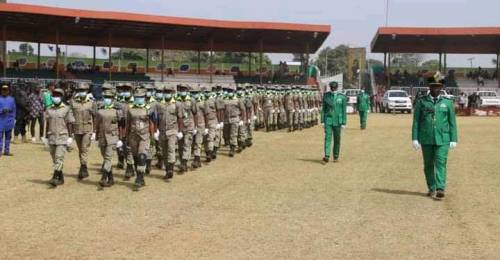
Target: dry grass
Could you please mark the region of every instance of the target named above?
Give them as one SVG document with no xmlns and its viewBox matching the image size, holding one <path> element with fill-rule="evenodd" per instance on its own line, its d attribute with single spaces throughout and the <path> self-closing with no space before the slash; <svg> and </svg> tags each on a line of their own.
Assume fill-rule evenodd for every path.
<svg viewBox="0 0 500 260">
<path fill-rule="evenodd" d="M 449 186 L 446 201 L 436 202 L 424 196 L 425 187 L 420 153 L 411 150 L 410 133 L 411 119 L 409 115 L 369 115 L 368 131 L 358 131 L 357 116 L 350 116 L 348 129 L 343 133 L 343 144 L 340 164 L 321 165 L 323 130 L 316 128 L 294 133 L 257 133 L 255 146 L 233 159 L 223 155 L 213 164 L 183 176 L 176 176 L 169 184 L 161 180 L 164 172 L 156 171 L 146 179 L 147 186 L 139 192 L 132 191 L 130 182 L 123 182 L 120 176 L 115 187 L 103 190 L 98 187 L 100 159 L 96 147 L 92 147 L 90 179 L 80 183 L 75 180 L 78 164 L 76 151 L 68 154 L 65 167 L 66 185 L 50 190 L 45 182 L 50 178 L 50 157 L 41 145 L 26 144 L 13 146 L 14 157 L 1 157 L 0 162 L 0 258 L 94 258 L 225 259 L 308 259 L 357 258 L 372 259 L 403 258 L 425 259 L 434 258 L 463 259 L 480 258 L 489 259 L 500 258 L 500 191 L 499 138 L 500 120 L 496 118 L 459 118 L 459 147 L 449 155 Z"/>
</svg>

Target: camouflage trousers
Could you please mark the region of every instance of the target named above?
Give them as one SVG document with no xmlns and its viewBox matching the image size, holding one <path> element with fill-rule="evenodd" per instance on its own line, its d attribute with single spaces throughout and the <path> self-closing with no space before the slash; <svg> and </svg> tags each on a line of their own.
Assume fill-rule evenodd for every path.
<svg viewBox="0 0 500 260">
<path fill-rule="evenodd" d="M 76 143 L 78 148 L 80 164 L 83 165 L 87 165 L 88 159 L 88 152 L 91 145 L 91 137 L 92 133 L 86 133 L 84 134 L 75 134 L 74 137 Z"/>
<path fill-rule="evenodd" d="M 56 171 L 61 171 L 63 170 L 64 158 L 66 152 L 67 146 L 65 145 L 50 145 L 49 148 L 53 164 L 53 170 Z"/>
</svg>

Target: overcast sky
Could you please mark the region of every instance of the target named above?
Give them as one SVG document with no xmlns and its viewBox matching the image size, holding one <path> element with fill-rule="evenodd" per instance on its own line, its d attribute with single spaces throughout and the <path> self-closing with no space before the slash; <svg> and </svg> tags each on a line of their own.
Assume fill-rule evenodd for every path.
<svg viewBox="0 0 500 260">
<path fill-rule="evenodd" d="M 210 0 L 206 1 L 194 0 L 173 1 L 169 0 L 87 0 L 83 1 L 43 0 L 6 0 L 12 3 L 36 4 L 72 8 L 121 11 L 173 16 L 220 19 L 289 22 L 328 24 L 332 26 L 332 32 L 323 46 L 335 46 L 341 44 L 347 44 L 352 47 L 366 47 L 369 53 L 369 45 L 378 27 L 385 25 L 386 13 L 386 0 L 257 0 L 249 1 L 227 0 Z M 389 0 L 389 26 L 500 26 L 500 0 Z M 473 55 L 448 55 L 448 66 L 470 66 L 468 59 Z M 495 55 L 477 55 L 473 66 L 493 67 L 491 60 Z M 272 55 L 273 61 L 290 59 L 291 55 Z M 374 58 L 380 58 L 379 54 L 368 54 Z M 431 54 L 425 58 L 435 58 Z M 70 49 L 69 53 L 79 50 Z"/>
</svg>

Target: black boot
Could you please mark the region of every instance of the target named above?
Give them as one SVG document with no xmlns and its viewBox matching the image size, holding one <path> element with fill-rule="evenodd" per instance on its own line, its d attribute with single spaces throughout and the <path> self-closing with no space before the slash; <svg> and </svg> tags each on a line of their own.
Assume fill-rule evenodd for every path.
<svg viewBox="0 0 500 260">
<path fill-rule="evenodd" d="M 114 179 L 113 175 L 112 170 L 111 170 L 107 172 L 108 182 L 107 180 L 106 187 L 110 187 L 114 185 Z"/>
<path fill-rule="evenodd" d="M 183 159 L 182 158 L 180 166 L 180 170 L 179 174 L 182 174 L 188 171 L 187 160 Z"/>
<path fill-rule="evenodd" d="M 253 144 L 252 139 L 247 139 L 246 144 L 247 147 L 251 147 Z"/>
<path fill-rule="evenodd" d="M 157 164 L 155 166 L 156 168 L 161 170 L 163 167 L 163 158 L 158 158 Z"/>
<path fill-rule="evenodd" d="M 212 153 L 214 152 L 210 151 L 206 151 L 206 162 L 209 163 L 211 162 L 212 158 Z"/>
<path fill-rule="evenodd" d="M 53 176 L 49 182 L 50 185 L 54 187 L 56 187 L 58 184 L 59 180 L 58 171 L 54 171 L 53 174 Z"/>
<path fill-rule="evenodd" d="M 122 169 L 124 169 L 124 156 L 119 155 L 118 157 L 118 161 L 117 168 Z"/>
<path fill-rule="evenodd" d="M 137 174 L 137 176 L 135 180 L 135 186 L 137 187 L 141 187 L 145 186 L 144 175 L 144 173 L 140 171 L 138 171 Z"/>
<path fill-rule="evenodd" d="M 165 179 L 169 179 L 173 178 L 174 168 L 174 164 L 172 163 L 167 163 L 166 168 L 166 174 L 164 178 Z"/>
<path fill-rule="evenodd" d="M 78 180 L 82 180 L 88 177 L 89 177 L 88 168 L 87 170 L 87 165 L 81 165 L 78 176 Z"/>
<path fill-rule="evenodd" d="M 101 172 L 102 172 L 102 176 L 100 182 L 99 180 L 99 185 L 102 187 L 106 187 L 106 185 L 108 181 L 108 172 L 106 170 L 102 169 Z"/>
<path fill-rule="evenodd" d="M 233 145 L 230 146 L 229 157 L 234 157 L 235 153 L 235 146 Z"/>
<path fill-rule="evenodd" d="M 148 159 L 146 162 L 146 166 L 145 175 L 149 175 L 151 171 L 151 167 L 152 161 Z"/>
<path fill-rule="evenodd" d="M 212 155 L 212 160 L 216 160 L 217 158 L 218 147 L 214 147 L 214 150 L 211 155 Z"/>
<path fill-rule="evenodd" d="M 200 156 L 195 156 L 192 163 L 191 167 L 194 169 L 201 168 L 202 164 L 201 166 L 201 160 Z"/>
<path fill-rule="evenodd" d="M 124 178 L 126 180 L 128 180 L 135 175 L 135 173 L 134 166 L 131 164 L 127 164 L 127 166 Z"/>
<path fill-rule="evenodd" d="M 58 185 L 63 185 L 64 183 L 64 176 L 62 171 L 57 171 L 58 176 L 58 180 L 57 185 L 60 186 Z"/>
</svg>

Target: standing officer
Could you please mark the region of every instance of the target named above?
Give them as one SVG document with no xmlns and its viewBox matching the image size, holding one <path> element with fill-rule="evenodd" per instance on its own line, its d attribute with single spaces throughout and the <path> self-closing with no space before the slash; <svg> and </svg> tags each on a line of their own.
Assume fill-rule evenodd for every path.
<svg viewBox="0 0 500 260">
<path fill-rule="evenodd" d="M 264 120 L 264 124 L 267 132 L 271 131 L 273 127 L 273 114 L 274 106 L 273 99 L 271 91 L 271 89 L 266 89 L 266 91 L 263 95 L 263 102 Z"/>
<path fill-rule="evenodd" d="M 294 105 L 292 92 L 290 88 L 287 88 L 286 92 L 285 93 L 284 105 L 286 112 L 287 120 L 288 132 L 292 132 L 293 130 L 293 121 Z"/>
<path fill-rule="evenodd" d="M 225 101 L 225 117 L 228 121 L 230 149 L 229 156 L 234 157 L 236 147 L 238 146 L 238 137 L 241 137 L 240 126 L 241 128 L 244 124 L 243 122 L 246 120 L 244 110 L 245 112 L 245 107 L 243 101 L 237 98 L 234 92 L 234 88 L 228 88 L 228 92 L 227 97 Z M 242 147 L 238 147 L 238 150 L 241 151 Z"/>
<path fill-rule="evenodd" d="M 111 89 L 105 89 L 103 92 L 103 100 L 102 105 L 98 107 L 96 114 L 95 126 L 96 138 L 103 159 L 102 170 L 101 168 L 102 177 L 99 183 L 102 187 L 110 187 L 115 184 L 112 171 L 112 159 L 115 149 L 124 145 L 121 140 L 123 135 L 123 130 L 125 127 L 125 118 L 123 114 L 123 110 L 118 106 L 115 106 L 115 92 Z"/>
<path fill-rule="evenodd" d="M 333 133 L 334 141 L 333 148 L 334 158 L 334 162 L 338 162 L 340 153 L 341 137 L 341 130 L 345 128 L 347 117 L 346 112 L 347 98 L 342 92 L 338 91 L 338 82 L 330 82 L 329 86 L 331 91 L 324 94 L 321 118 L 321 123 L 324 124 L 325 136 L 324 151 L 325 155 L 323 159 L 325 163 L 329 162 L 331 150 L 331 139 Z"/>
<path fill-rule="evenodd" d="M 154 116 L 151 112 L 146 102 L 146 90 L 141 88 L 136 90 L 134 94 L 134 102 L 127 111 L 127 125 L 126 130 L 127 142 L 130 147 L 130 150 L 133 157 L 136 168 L 137 175 L 135 182 L 136 187 L 140 187 L 145 186 L 144 176 L 147 164 L 147 159 L 150 147 L 150 136 L 154 134 L 155 130 L 154 120 Z"/>
<path fill-rule="evenodd" d="M 457 145 L 457 128 L 454 104 L 454 101 L 440 95 L 443 85 L 443 81 L 439 79 L 439 74 L 429 80 L 429 85 L 430 93 L 417 101 L 414 112 L 412 132 L 413 147 L 418 150 L 422 148 L 425 175 L 429 193 L 428 196 L 438 200 L 444 198 L 445 194 L 447 170 L 447 159 L 449 149 L 454 149 Z"/>
<path fill-rule="evenodd" d="M 89 90 L 89 83 L 79 83 L 76 88 L 76 93 L 72 100 L 70 105 L 75 121 L 73 127 L 75 140 L 79 151 L 80 169 L 78 175 L 79 180 L 85 179 L 89 176 L 87 167 L 88 153 L 92 140 L 95 140 L 95 134 L 93 126 L 95 112 L 96 110 L 95 103 L 91 101 L 88 96 Z"/>
<path fill-rule="evenodd" d="M 2 85 L 1 89 L 0 102 L 0 158 L 2 155 L 2 151 L 3 149 L 3 154 L 7 156 L 11 156 L 10 149 L 10 145 L 12 134 L 12 130 L 15 124 L 16 110 L 16 106 L 15 101 L 13 97 L 9 96 L 10 90 L 8 85 Z"/>
<path fill-rule="evenodd" d="M 196 113 L 196 107 L 189 94 L 189 86 L 185 85 L 177 85 L 178 95 L 177 102 L 179 111 L 180 118 L 177 119 L 181 121 L 180 127 L 181 125 L 180 132 L 182 133 L 182 137 L 179 142 L 179 156 L 181 159 L 180 172 L 181 174 L 188 171 L 188 167 L 187 164 L 191 157 L 193 137 L 196 133 L 196 127 L 194 117 Z"/>
<path fill-rule="evenodd" d="M 61 89 L 55 89 L 52 94 L 52 105 L 46 109 L 45 115 L 46 121 L 46 130 L 45 137 L 43 140 L 44 144 L 49 147 L 49 148 L 53 163 L 53 176 L 49 183 L 55 187 L 64 184 L 63 168 L 64 156 L 68 146 L 70 146 L 73 142 L 73 129 L 72 125 L 75 121 L 71 108 L 63 103 L 62 97 L 64 96 L 64 91 Z"/>
<path fill-rule="evenodd" d="M 191 92 L 193 100 L 194 110 L 195 111 L 194 118 L 196 126 L 195 133 L 193 139 L 193 150 L 194 158 L 191 166 L 193 169 L 202 168 L 201 159 L 201 151 L 203 143 L 204 136 L 208 134 L 208 128 L 206 128 L 205 119 L 205 109 L 204 111 L 205 105 L 204 96 L 201 92 L 200 86 L 194 86 Z"/>
<path fill-rule="evenodd" d="M 163 89 L 163 100 L 159 102 L 156 108 L 156 126 L 159 131 L 159 138 L 157 138 L 161 147 L 162 154 L 161 158 L 164 160 L 166 174 L 164 180 L 173 178 L 174 171 L 174 167 L 176 160 L 176 150 L 177 140 L 183 138 L 182 132 L 179 132 L 179 129 L 182 129 L 182 120 L 178 120 L 183 118 L 181 107 L 176 103 L 175 94 L 175 86 L 165 86 Z"/>
<path fill-rule="evenodd" d="M 364 90 L 361 90 L 359 94 L 357 95 L 357 99 L 356 108 L 358 111 L 360 119 L 360 126 L 361 130 L 362 130 L 366 129 L 366 125 L 368 113 L 368 111 L 370 108 L 370 95 L 366 94 Z"/>
<path fill-rule="evenodd" d="M 124 167 L 124 162 L 126 162 L 125 180 L 127 180 L 135 175 L 134 166 L 134 162 L 132 154 L 131 154 L 129 145 L 127 144 L 125 136 L 123 136 L 123 146 L 118 149 L 118 168 L 123 169 Z M 120 107 L 123 111 L 122 112 L 125 116 L 125 120 L 127 120 L 128 111 L 129 107 L 133 104 L 134 99 L 132 95 L 133 90 L 133 86 L 129 83 L 124 83 L 117 86 L 118 95 L 117 102 Z"/>
<path fill-rule="evenodd" d="M 223 91 L 222 86 L 218 85 L 215 89 L 217 95 L 215 99 L 216 105 L 218 122 L 217 129 L 214 141 L 214 148 L 212 156 L 212 160 L 215 160 L 217 157 L 217 153 L 219 148 L 220 148 L 223 136 L 224 122 L 225 109 L 224 102 L 225 95 Z"/>
<path fill-rule="evenodd" d="M 162 88 L 163 83 L 158 83 L 154 85 L 150 83 L 146 83 L 141 85 L 141 89 L 142 88 L 146 90 L 146 104 L 149 108 L 150 111 L 154 112 L 158 103 L 156 98 L 157 88 L 161 94 Z M 154 135 L 151 135 L 150 138 L 150 151 L 149 149 L 146 165 L 146 169 L 145 174 L 148 175 L 150 174 L 153 157 L 156 156 L 157 152 L 158 142 L 154 137 Z"/>
<path fill-rule="evenodd" d="M 254 101 L 253 87 L 251 86 L 247 86 L 245 90 L 245 95 L 244 102 L 246 110 L 246 116 L 247 120 L 246 125 L 246 147 L 251 147 L 253 144 L 253 133 L 255 126 L 255 121 L 257 118 L 255 114 L 256 113 Z"/>
<path fill-rule="evenodd" d="M 217 114 L 216 93 L 212 92 L 207 88 L 204 89 L 205 100 L 204 104 L 205 120 L 206 126 L 208 130 L 208 134 L 205 137 L 204 143 L 205 143 L 206 162 L 210 162 L 211 160 L 216 158 L 214 152 L 215 147 L 214 146 L 216 139 L 216 134 L 219 128 L 218 127 L 219 122 Z"/>
</svg>

